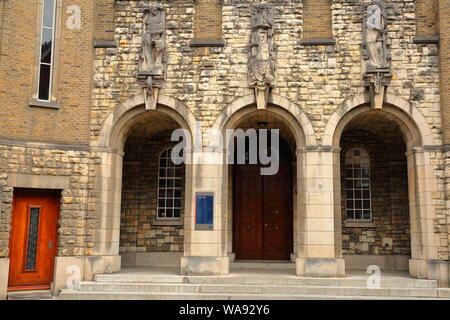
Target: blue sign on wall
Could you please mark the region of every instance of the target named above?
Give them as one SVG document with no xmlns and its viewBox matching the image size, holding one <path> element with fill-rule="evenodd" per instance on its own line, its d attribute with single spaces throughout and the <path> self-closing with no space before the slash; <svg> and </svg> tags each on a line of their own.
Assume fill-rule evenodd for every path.
<svg viewBox="0 0 450 320">
<path fill-rule="evenodd" d="M 214 202 L 214 194 L 210 192 L 197 192 L 196 195 L 196 230 L 213 230 Z"/>
</svg>

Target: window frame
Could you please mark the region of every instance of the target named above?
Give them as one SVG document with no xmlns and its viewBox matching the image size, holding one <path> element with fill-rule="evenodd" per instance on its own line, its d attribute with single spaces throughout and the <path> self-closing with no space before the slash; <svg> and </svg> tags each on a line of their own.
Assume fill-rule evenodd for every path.
<svg viewBox="0 0 450 320">
<path fill-rule="evenodd" d="M 358 147 L 352 148 L 345 153 L 344 167 L 344 176 L 345 198 L 345 221 L 353 223 L 359 223 L 357 222 L 368 223 L 373 222 L 372 189 L 371 174 L 371 162 L 369 153 L 365 149 Z M 361 177 L 354 176 L 355 164 L 354 158 L 359 157 L 359 166 L 361 166 Z M 363 188 L 362 182 L 360 188 L 355 188 L 354 181 L 368 181 L 368 188 Z M 368 177 L 363 177 L 362 170 L 362 165 L 367 165 Z M 352 165 L 352 178 L 347 175 L 348 166 Z M 364 219 L 364 211 L 369 211 L 370 217 L 369 219 Z M 361 212 L 361 219 L 356 218 L 356 211 L 359 209 Z M 364 201 L 369 200 L 369 208 L 364 208 Z M 353 201 L 353 208 L 348 209 L 348 201 Z M 355 191 L 361 191 L 361 196 L 356 199 Z M 364 198 L 363 192 L 368 189 L 369 196 Z M 361 208 L 360 208 L 356 208 L 356 201 L 361 201 Z M 352 190 L 353 197 L 349 199 L 347 193 Z M 351 189 L 347 185 L 347 181 L 353 181 Z M 360 156 L 355 156 L 353 152 L 358 151 L 360 152 Z M 349 211 L 353 213 L 353 218 L 349 218 Z M 362 159 L 366 158 L 366 164 Z M 352 159 L 351 163 L 347 160 Z"/>
<path fill-rule="evenodd" d="M 43 0 L 42 5 L 40 31 L 40 35 L 39 58 L 38 70 L 37 85 L 37 91 L 36 95 L 37 97 L 37 101 L 46 102 L 50 102 L 52 99 L 52 93 L 53 89 L 52 87 L 53 81 L 53 77 L 55 46 L 55 32 L 57 20 L 56 18 L 57 14 L 57 0 L 54 0 L 53 5 L 53 13 L 52 18 L 53 24 L 52 22 L 53 27 L 51 28 L 44 25 L 45 7 L 45 0 Z M 51 50 L 50 63 L 42 63 L 42 50 L 44 31 L 46 29 L 52 29 L 52 41 Z M 42 65 L 50 65 L 49 85 L 48 100 L 40 99 L 39 95 L 41 83 L 41 79 Z"/>
<path fill-rule="evenodd" d="M 181 165 L 176 165 L 171 159 L 171 154 L 173 149 L 171 146 L 170 148 L 166 148 L 159 154 L 158 159 L 158 169 L 157 192 L 156 221 L 182 221 L 183 205 L 183 176 L 182 172 L 183 168 Z M 172 210 L 172 217 L 164 217 L 160 216 L 160 208 L 165 210 L 170 209 L 174 210 L 178 208 L 180 213 L 179 217 L 175 217 Z M 167 191 L 169 188 L 173 191 L 173 195 L 169 198 L 166 192 L 164 197 L 160 196 L 160 190 L 163 189 Z M 172 187 L 167 186 L 167 180 L 181 180 L 180 186 L 176 188 L 175 181 Z M 162 158 L 168 160 L 172 162 L 172 166 L 169 167 L 167 161 L 165 167 L 161 167 L 161 162 Z M 174 169 L 174 177 L 168 177 L 167 173 L 168 169 Z M 173 201 L 172 207 L 167 207 L 167 201 L 168 199 Z M 175 206 L 175 200 L 180 200 L 180 206 L 178 207 Z M 165 186 L 161 188 L 161 179 L 165 179 Z M 162 177 L 161 174 L 161 169 L 165 169 L 166 175 Z M 163 208 L 160 205 L 160 200 L 165 200 L 165 204 Z M 181 175 L 176 177 L 177 168 L 180 169 Z M 178 197 L 175 196 L 175 191 L 180 190 L 180 196 Z M 162 157 L 167 153 L 169 155 L 166 157 Z"/>
<path fill-rule="evenodd" d="M 53 18 L 54 23 L 53 28 L 52 61 L 50 77 L 51 75 L 49 90 L 49 100 L 45 100 L 39 99 L 40 75 L 41 57 L 43 32 L 44 6 L 44 0 L 39 0 L 36 21 L 35 44 L 35 53 L 33 73 L 33 81 L 30 94 L 29 105 L 31 107 L 42 107 L 46 108 L 59 109 L 60 105 L 57 99 L 58 91 L 57 93 L 59 74 L 59 59 L 61 31 L 62 10 L 62 0 L 55 0 L 54 5 L 54 11 Z"/>
</svg>

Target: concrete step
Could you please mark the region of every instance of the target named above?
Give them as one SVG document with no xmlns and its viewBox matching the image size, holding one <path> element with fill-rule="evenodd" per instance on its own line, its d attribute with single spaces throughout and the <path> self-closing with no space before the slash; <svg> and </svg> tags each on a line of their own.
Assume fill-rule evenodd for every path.
<svg viewBox="0 0 450 320">
<path fill-rule="evenodd" d="M 427 299 L 436 299 L 436 297 L 430 298 L 401 297 L 383 296 L 354 296 L 332 295 L 328 295 L 288 294 L 260 294 L 256 295 L 246 294 L 236 294 L 220 293 L 210 294 L 188 293 L 132 292 L 104 292 L 98 291 L 92 292 L 63 289 L 59 297 L 61 300 L 404 300 Z"/>
<path fill-rule="evenodd" d="M 382 296 L 405 297 L 421 297 L 438 298 L 437 288 L 388 288 L 370 289 L 366 287 L 325 286 L 285 285 L 262 285 L 224 284 L 170 284 L 160 283 L 156 284 L 134 283 L 107 283 L 83 282 L 80 287 L 80 291 L 87 292 L 134 292 L 138 293 L 145 292 L 175 293 L 222 294 L 252 294 L 256 295 L 265 294 L 305 295 L 356 296 Z"/>
<path fill-rule="evenodd" d="M 179 284 L 183 283 L 196 284 L 229 284 L 252 285 L 287 285 L 310 286 L 328 286 L 351 287 L 367 287 L 367 277 L 351 278 L 303 278 L 294 276 L 274 275 L 255 275 L 216 277 L 167 275 L 168 276 L 140 274 L 122 274 L 106 274 L 96 275 L 95 282 L 102 283 L 129 283 L 127 284 L 138 283 L 142 284 L 149 283 L 157 284 L 160 283 L 170 283 Z M 437 288 L 437 281 L 433 280 L 426 280 L 410 278 L 382 277 L 380 286 L 383 288 Z"/>
<path fill-rule="evenodd" d="M 8 292 L 7 295 L 7 300 L 52 300 L 56 298 L 51 295 L 50 290 L 31 290 L 29 291 L 24 291 Z"/>
<path fill-rule="evenodd" d="M 294 262 L 288 261 L 265 261 L 261 262 L 249 261 L 235 261 L 230 263 L 230 270 L 243 270 L 247 269 L 268 270 L 295 270 L 296 266 Z"/>
</svg>

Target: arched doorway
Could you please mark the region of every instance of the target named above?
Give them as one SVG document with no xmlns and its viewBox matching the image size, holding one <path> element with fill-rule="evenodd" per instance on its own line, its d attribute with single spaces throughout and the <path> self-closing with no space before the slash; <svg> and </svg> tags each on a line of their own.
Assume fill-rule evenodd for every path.
<svg viewBox="0 0 450 320">
<path fill-rule="evenodd" d="M 342 252 L 345 259 L 347 270 L 364 270 L 370 265 L 378 265 L 382 270 L 395 271 L 408 271 L 411 254 L 411 240 L 408 183 L 407 148 L 399 123 L 384 112 L 376 110 L 370 110 L 355 117 L 345 126 L 340 139 L 340 158 L 342 222 Z"/>
<path fill-rule="evenodd" d="M 326 128 L 323 143 L 334 147 L 334 156 L 335 202 L 336 238 L 344 245 L 339 247 L 348 253 L 347 248 L 356 249 L 356 260 L 352 262 L 346 259 L 346 268 L 363 269 L 370 265 L 376 265 L 385 270 L 409 270 L 410 275 L 422 278 L 435 279 L 439 278 L 430 267 L 430 261 L 436 259 L 439 240 L 429 222 L 435 217 L 435 207 L 432 201 L 432 195 L 437 189 L 437 183 L 433 174 L 430 150 L 434 144 L 432 133 L 425 119 L 417 109 L 405 100 L 388 94 L 382 110 L 371 110 L 366 96 L 362 95 L 346 101 L 333 115 Z M 353 221 L 348 221 L 346 195 L 348 188 L 344 185 L 347 179 L 346 164 L 354 164 L 353 160 L 348 163 L 345 159 L 350 155 L 352 150 L 363 150 L 367 155 L 369 165 L 375 164 L 369 177 L 380 181 L 373 181 L 378 187 L 377 208 L 372 213 L 372 220 L 353 227 L 363 229 L 373 227 L 364 234 L 359 234 L 357 240 L 352 240 L 352 236 L 346 237 L 344 228 L 352 227 Z M 385 219 L 386 229 L 380 232 L 379 225 L 380 219 Z M 357 245 L 347 246 L 344 241 L 362 242 L 357 250 Z M 382 181 L 390 188 L 386 194 Z M 380 174 L 374 174 L 373 170 L 384 173 L 381 180 Z M 365 140 L 357 142 L 358 138 Z"/>
<path fill-rule="evenodd" d="M 236 146 L 243 142 L 245 146 L 245 153 L 244 162 L 239 162 L 238 153 L 239 147 L 234 147 L 234 164 L 228 165 L 228 171 L 229 191 L 232 196 L 229 203 L 232 231 L 232 251 L 237 261 L 253 260 L 276 261 L 289 261 L 294 251 L 294 223 L 298 202 L 295 198 L 297 187 L 297 176 L 296 139 L 289 124 L 278 108 L 272 107 L 265 111 L 253 111 L 241 117 L 234 126 L 234 131 L 241 130 L 244 135 L 234 140 Z M 259 157 L 251 157 L 260 154 L 266 147 L 268 155 L 272 155 L 279 161 L 275 174 L 263 174 L 262 169 L 271 166 L 262 164 Z M 270 130 L 278 130 L 278 143 L 276 147 L 271 145 Z M 268 142 L 260 140 L 264 132 L 268 133 Z"/>
</svg>

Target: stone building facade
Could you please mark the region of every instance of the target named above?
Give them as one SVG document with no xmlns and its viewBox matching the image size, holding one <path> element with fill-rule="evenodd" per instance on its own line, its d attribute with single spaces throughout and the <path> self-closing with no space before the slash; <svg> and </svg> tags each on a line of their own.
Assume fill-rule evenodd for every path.
<svg viewBox="0 0 450 320">
<path fill-rule="evenodd" d="M 344 276 L 347 269 L 363 269 L 373 263 L 385 270 L 407 270 L 414 277 L 438 280 L 441 286 L 449 286 L 450 210 L 450 1 L 446 0 L 319 0 L 270 1 L 244 0 L 162 0 L 156 1 L 120 0 L 40 0 L 26 1 L 0 1 L 0 237 L 0 299 L 9 288 L 31 285 L 13 283 L 10 275 L 18 272 L 16 244 L 21 227 L 31 234 L 32 225 L 15 223 L 21 203 L 30 199 L 29 194 L 44 195 L 44 190 L 56 190 L 59 198 L 56 249 L 50 271 L 51 281 L 42 281 L 57 293 L 74 273 L 84 280 L 91 280 L 94 274 L 116 272 L 123 266 L 180 266 L 181 274 L 226 275 L 242 247 L 238 241 L 243 235 L 237 231 L 243 222 L 234 191 L 239 182 L 235 166 L 223 163 L 225 149 L 208 147 L 220 145 L 220 137 L 211 132 L 225 133 L 227 129 L 259 129 L 262 122 L 270 129 L 279 129 L 292 154 L 286 185 L 292 185 L 289 234 L 290 260 L 295 263 L 297 276 Z M 170 139 L 175 129 L 184 129 L 191 146 L 183 154 L 188 161 L 179 171 L 161 163 L 161 155 L 178 144 Z M 196 228 L 196 194 L 214 193 L 214 215 L 212 231 Z M 356 149 L 368 154 L 370 171 L 367 177 L 347 175 L 346 156 Z M 52 28 L 49 99 L 40 99 L 44 67 L 42 35 Z M 379 42 L 371 42 L 370 15 L 372 8 L 380 19 Z M 374 69 L 369 64 L 382 52 L 389 63 Z M 53 28 L 45 26 L 45 13 L 53 5 Z M 368 197 L 362 196 L 355 183 L 367 183 Z M 366 211 L 363 200 L 371 202 Z"/>
</svg>

